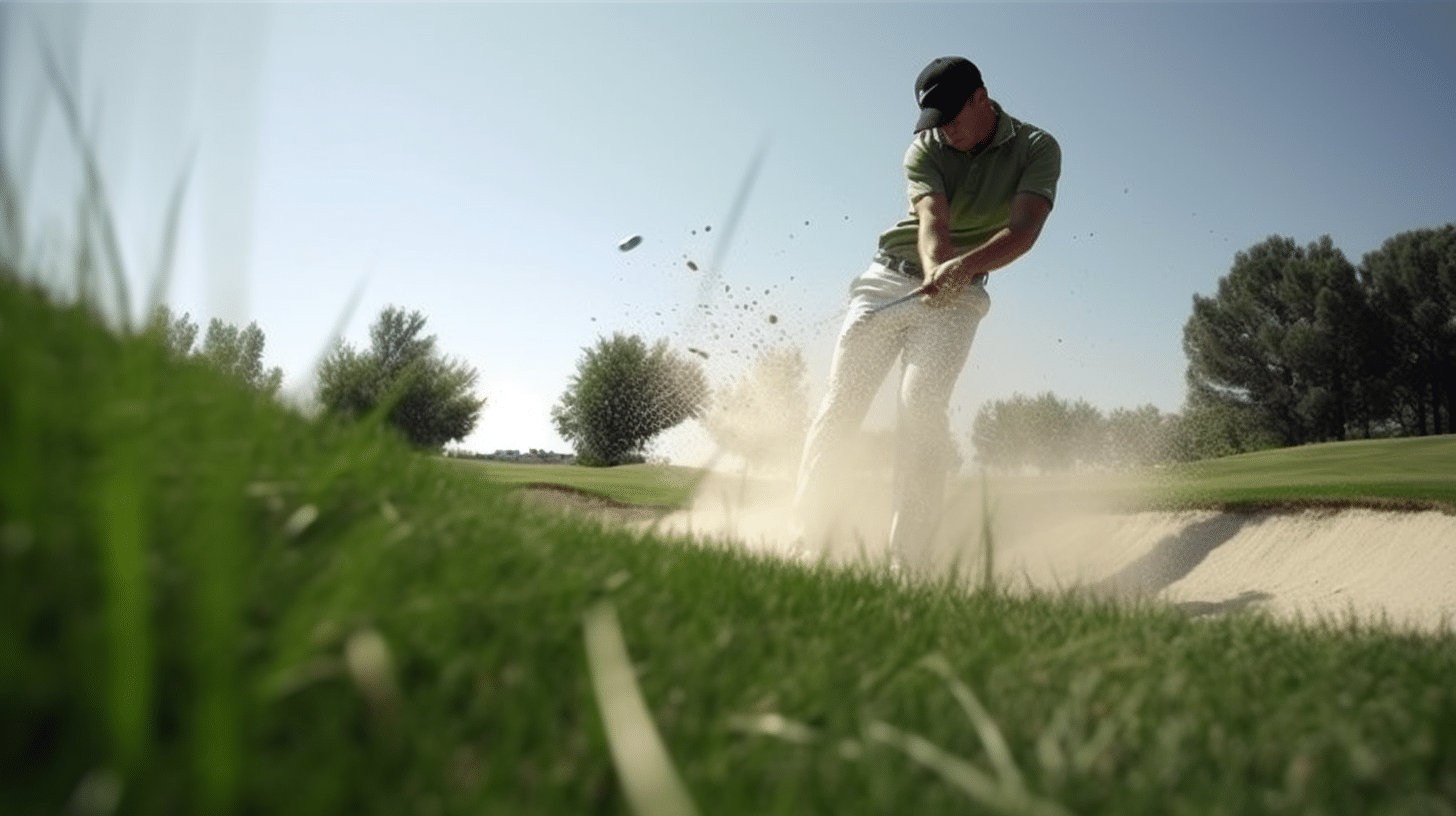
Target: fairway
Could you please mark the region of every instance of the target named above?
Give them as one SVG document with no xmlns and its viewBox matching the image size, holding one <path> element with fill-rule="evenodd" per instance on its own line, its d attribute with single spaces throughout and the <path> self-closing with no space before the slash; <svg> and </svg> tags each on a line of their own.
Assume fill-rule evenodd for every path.
<svg viewBox="0 0 1456 816">
<path fill-rule="evenodd" d="M 1359 507 L 1456 512 L 1456 435 L 1336 442 L 1257 452 L 1139 471 L 1031 476 L 991 475 L 997 493 L 1004 496 L 1027 496 L 1041 506 L 1094 503 L 1134 512 L 1147 510 Z M 615 501 L 662 508 L 683 507 L 706 491 L 761 494 L 785 491 L 785 482 L 753 474 L 714 474 L 686 466 L 640 464 L 610 468 L 450 459 L 452 465 L 504 485 L 553 484 L 593 493 Z M 962 476 L 951 492 L 969 493 L 979 490 L 975 476 Z"/>
<path fill-rule="evenodd" d="M 1336 442 L 1244 454 L 1169 468 L 1165 473 L 1168 500 L 1203 505 L 1264 505 L 1322 503 L 1327 505 L 1432 507 L 1456 511 L 1456 435 Z"/>
<path fill-rule="evenodd" d="M 543 484 L 558 485 L 598 495 L 616 502 L 662 508 L 680 507 L 689 500 L 704 473 L 697 469 L 677 466 L 640 464 L 606 468 L 559 464 L 522 464 L 481 460 L 445 459 L 448 464 L 467 476 L 509 486 Z"/>
</svg>

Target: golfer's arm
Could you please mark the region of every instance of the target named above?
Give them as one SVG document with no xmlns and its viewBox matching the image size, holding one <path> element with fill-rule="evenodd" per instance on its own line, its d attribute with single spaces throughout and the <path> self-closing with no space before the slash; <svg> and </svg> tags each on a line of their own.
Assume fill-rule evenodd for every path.
<svg viewBox="0 0 1456 816">
<path fill-rule="evenodd" d="M 954 257 L 954 246 L 951 239 L 948 199 L 942 193 L 930 193 L 915 200 L 914 207 L 918 222 L 917 247 L 922 267 L 927 273 Z"/>
<path fill-rule="evenodd" d="M 923 268 L 931 270 L 950 262 L 943 274 L 949 277 L 948 283 L 963 283 L 1005 266 L 1027 252 L 1035 244 L 1051 208 L 1050 202 L 1038 195 L 1018 192 L 1011 200 L 1008 225 L 982 244 L 958 256 L 950 236 L 949 204 L 944 195 L 932 194 L 921 197 L 915 204 L 919 222 L 918 246 Z"/>
</svg>

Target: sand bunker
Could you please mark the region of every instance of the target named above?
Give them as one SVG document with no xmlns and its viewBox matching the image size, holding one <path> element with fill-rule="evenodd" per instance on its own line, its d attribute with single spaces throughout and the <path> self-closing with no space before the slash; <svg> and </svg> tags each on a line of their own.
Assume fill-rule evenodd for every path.
<svg viewBox="0 0 1456 816">
<path fill-rule="evenodd" d="M 1084 517 L 1020 540 L 1013 538 L 998 550 L 998 576 L 1035 587 L 1074 585 L 1113 596 L 1163 599 L 1197 615 L 1260 608 L 1282 618 L 1383 620 L 1394 626 L 1432 630 L 1456 626 L 1456 517 L 1437 512 L 1407 513 L 1359 509 L 1323 510 L 1112 514 Z"/>
<path fill-rule="evenodd" d="M 1365 509 L 1153 512 L 1121 513 L 1099 508 L 1097 499 L 1060 488 L 1055 494 L 1031 492 L 996 496 L 993 484 L 994 575 L 1000 584 L 1018 589 L 1051 590 L 1077 589 L 1101 595 L 1169 603 L 1197 616 L 1259 609 L 1291 622 L 1356 619 L 1423 631 L 1456 630 L 1456 515 L 1434 511 L 1398 512 Z M 787 480 L 718 473 L 706 479 L 691 510 L 663 518 L 655 526 L 662 531 L 737 542 L 749 548 L 809 560 L 824 557 L 833 562 L 884 558 L 889 507 L 888 484 L 871 480 L 857 485 L 833 534 L 816 543 L 794 538 L 787 511 L 791 488 Z M 954 498 L 940 536 L 926 560 L 925 569 L 932 574 L 958 562 L 963 572 L 978 570 L 982 562 L 980 496 L 973 492 Z"/>
</svg>

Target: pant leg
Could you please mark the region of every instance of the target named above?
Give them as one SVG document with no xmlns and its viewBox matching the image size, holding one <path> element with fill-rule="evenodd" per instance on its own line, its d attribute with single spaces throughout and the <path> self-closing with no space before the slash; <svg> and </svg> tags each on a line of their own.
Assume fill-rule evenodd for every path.
<svg viewBox="0 0 1456 816">
<path fill-rule="evenodd" d="M 796 520 L 809 540 L 824 535 L 836 515 L 836 477 L 844 471 L 846 446 L 860 426 L 891 365 L 901 352 L 904 333 L 908 325 L 900 306 L 872 315 L 869 310 L 914 290 L 916 282 L 875 264 L 855 281 L 851 289 L 849 310 L 839 336 L 831 367 L 828 388 L 807 437 L 800 468 L 794 506 Z M 805 543 L 816 545 L 820 542 L 810 540 Z"/>
<path fill-rule="evenodd" d="M 937 309 L 918 306 L 922 319 L 905 333 L 904 366 L 899 395 L 899 423 L 891 546 L 896 555 L 908 564 L 924 565 L 931 538 L 939 521 L 953 444 L 948 421 L 949 401 L 972 344 L 979 322 L 989 310 L 990 300 L 983 286 L 967 286 L 956 305 Z"/>
</svg>

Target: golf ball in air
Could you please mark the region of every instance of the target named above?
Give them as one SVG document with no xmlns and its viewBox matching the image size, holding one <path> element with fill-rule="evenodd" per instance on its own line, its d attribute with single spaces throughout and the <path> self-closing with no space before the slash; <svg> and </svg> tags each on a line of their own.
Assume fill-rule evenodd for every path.
<svg viewBox="0 0 1456 816">
<path fill-rule="evenodd" d="M 642 240 L 641 235 L 633 235 L 622 240 L 618 245 L 619 250 L 624 252 L 632 250 L 640 244 Z"/>
</svg>

